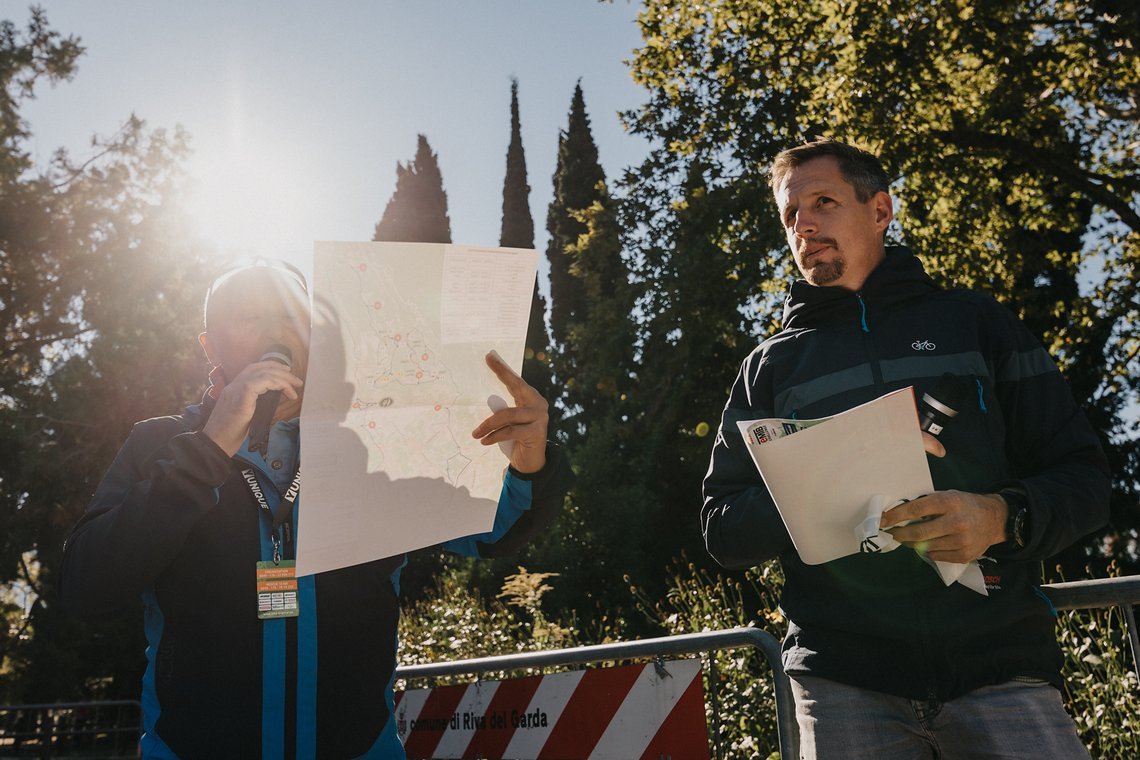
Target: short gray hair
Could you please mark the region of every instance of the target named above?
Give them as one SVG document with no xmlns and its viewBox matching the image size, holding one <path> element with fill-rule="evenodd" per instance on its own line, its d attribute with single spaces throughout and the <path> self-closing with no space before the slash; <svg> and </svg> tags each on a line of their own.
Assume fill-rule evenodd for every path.
<svg viewBox="0 0 1140 760">
<path fill-rule="evenodd" d="M 879 159 L 871 153 L 839 141 L 822 138 L 785 150 L 777 155 L 770 169 L 769 185 L 775 193 L 784 179 L 793 169 L 815 158 L 830 156 L 836 159 L 843 178 L 853 187 L 858 201 L 866 204 L 877 192 L 889 192 L 889 179 Z"/>
</svg>

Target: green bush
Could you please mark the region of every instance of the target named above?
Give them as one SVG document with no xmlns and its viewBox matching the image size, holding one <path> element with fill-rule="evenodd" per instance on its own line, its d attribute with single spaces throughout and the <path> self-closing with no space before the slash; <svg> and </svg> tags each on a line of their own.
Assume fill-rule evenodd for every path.
<svg viewBox="0 0 1140 760">
<path fill-rule="evenodd" d="M 1058 635 L 1065 657 L 1062 673 L 1067 687 L 1066 707 L 1073 716 L 1082 738 L 1092 757 L 1105 759 L 1140 758 L 1140 687 L 1128 638 L 1127 624 L 1120 608 L 1113 607 L 1104 609 L 1078 610 L 1058 614 Z M 1117 569 L 1113 566 L 1110 571 L 1114 577 Z"/>
<path fill-rule="evenodd" d="M 718 573 L 714 574 L 691 563 L 674 569 L 665 600 L 654 601 L 633 590 L 643 613 L 661 622 L 672 635 L 759 625 L 781 640 L 786 630 L 786 623 L 777 606 L 783 579 L 778 563 L 772 562 L 746 572 L 742 582 Z M 763 654 L 748 648 L 711 652 L 704 671 L 706 719 L 715 756 L 753 760 L 780 757 L 772 673 Z"/>
<path fill-rule="evenodd" d="M 546 581 L 554 575 L 547 573 L 531 573 L 520 567 L 517 573 L 506 578 L 499 598 L 506 598 L 508 603 L 485 599 L 468 581 L 467 573 L 461 568 L 446 566 L 436 580 L 434 593 L 405 607 L 402 615 L 398 662 L 403 665 L 448 661 L 579 646 L 590 642 L 583 640 L 575 621 L 549 620 L 541 608 L 542 598 L 552 588 Z M 488 672 L 480 674 L 481 679 L 493 680 L 547 672 L 532 667 L 512 672 Z M 475 674 L 432 680 L 433 684 L 464 683 L 476 680 Z M 421 687 L 423 683 L 413 683 L 412 687 Z"/>
<path fill-rule="evenodd" d="M 449 569 L 438 579 L 435 593 L 406 609 L 402 624 L 400 663 L 412 664 L 569 647 L 623 639 L 624 627 L 621 615 L 612 615 L 607 629 L 594 636 L 584 636 L 573 621 L 549 621 L 540 606 L 554 575 L 520 571 L 506 579 L 499 599 L 486 601 L 466 583 L 463 572 Z M 1066 705 L 1092 757 L 1107 760 L 1140 756 L 1140 692 L 1121 611 L 1114 608 L 1061 613 L 1058 618 L 1058 634 L 1065 657 Z M 672 570 L 665 599 L 651 599 L 636 587 L 630 588 L 636 608 L 671 635 L 758 625 L 782 639 L 787 625 L 777 606 L 783 579 L 778 563 L 771 562 L 736 576 L 713 573 L 688 563 Z M 714 652 L 704 665 L 705 704 L 711 745 L 720 757 L 760 760 L 778 758 L 779 748 L 771 670 L 760 653 L 746 648 Z M 509 673 L 484 673 L 489 680 L 536 673 L 535 668 Z M 438 682 L 470 682 L 475 676 L 463 676 Z"/>
</svg>

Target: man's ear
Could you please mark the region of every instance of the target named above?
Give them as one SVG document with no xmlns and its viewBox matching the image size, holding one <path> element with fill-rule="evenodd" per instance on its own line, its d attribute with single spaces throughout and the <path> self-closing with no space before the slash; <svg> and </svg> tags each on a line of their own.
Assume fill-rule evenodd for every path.
<svg viewBox="0 0 1140 760">
<path fill-rule="evenodd" d="M 880 232 L 884 232 L 890 224 L 893 219 L 893 201 L 888 193 L 880 191 L 872 198 L 872 202 L 874 210 L 874 222 L 876 229 Z"/>
</svg>

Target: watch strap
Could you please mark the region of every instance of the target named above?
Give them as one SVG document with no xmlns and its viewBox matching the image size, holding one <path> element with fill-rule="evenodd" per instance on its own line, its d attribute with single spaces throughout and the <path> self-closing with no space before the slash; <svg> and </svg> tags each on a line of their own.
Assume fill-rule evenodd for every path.
<svg viewBox="0 0 1140 760">
<path fill-rule="evenodd" d="M 1006 502 L 1008 509 L 1006 524 L 1007 545 L 1015 549 L 1024 548 L 1028 542 L 1029 534 L 1028 520 L 1029 516 L 1029 504 L 1026 492 L 1021 487 L 1005 487 L 998 492 Z"/>
</svg>

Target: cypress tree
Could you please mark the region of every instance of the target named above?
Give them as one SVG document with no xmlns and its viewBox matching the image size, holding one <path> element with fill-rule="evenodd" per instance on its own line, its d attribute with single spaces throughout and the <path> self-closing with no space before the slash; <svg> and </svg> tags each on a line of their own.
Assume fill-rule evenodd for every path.
<svg viewBox="0 0 1140 760">
<path fill-rule="evenodd" d="M 375 230 L 373 241 L 451 243 L 451 234 L 447 200 L 436 155 L 431 149 L 426 137 L 420 133 L 415 158 L 407 164 L 397 163 L 397 178 L 396 187 Z M 412 601 L 419 598 L 433 586 L 443 567 L 442 552 L 436 547 L 429 547 L 411 553 L 402 576 L 401 592 L 405 601 Z"/>
<path fill-rule="evenodd" d="M 570 273 L 582 294 L 582 309 L 571 324 L 563 352 L 574 361 L 574 381 L 565 390 L 568 412 L 577 422 L 570 439 L 583 438 L 600 420 L 612 416 L 635 385 L 637 371 L 634 360 L 636 337 L 633 318 L 635 295 L 630 285 L 629 268 L 622 254 L 622 242 L 613 202 L 604 193 L 604 185 L 599 184 L 604 195 L 575 216 L 587 226 L 585 233 L 566 249 L 572 260 Z"/>
<path fill-rule="evenodd" d="M 534 225 L 529 206 L 529 191 L 524 149 L 522 143 L 518 99 L 518 80 L 511 79 L 511 133 L 506 159 L 506 171 L 503 190 L 503 204 L 500 246 L 530 249 L 534 247 Z M 522 374 L 525 380 L 548 399 L 552 385 L 548 336 L 545 321 L 546 302 L 539 291 L 536 279 L 531 306 Z"/>
<path fill-rule="evenodd" d="M 561 352 L 573 359 L 573 382 L 568 382 L 562 395 L 566 415 L 559 431 L 570 449 L 577 476 L 568 498 L 571 507 L 560 525 L 559 542 L 549 549 L 550 564 L 567 578 L 573 578 L 576 588 L 565 589 L 579 596 L 577 601 L 556 593 L 551 601 L 581 610 L 583 595 L 608 610 L 618 610 L 628 603 L 628 579 L 665 578 L 663 570 L 676 548 L 659 541 L 657 504 L 649 498 L 641 438 L 645 421 L 636 418 L 639 379 L 635 358 L 636 326 L 632 316 L 635 304 L 614 203 L 604 196 L 576 215 L 586 227 L 585 233 L 566 249 L 572 260 L 570 274 L 582 292 L 584 309 L 569 326 L 568 338 Z M 631 535 L 654 536 L 653 541 L 628 541 Z M 611 548 L 623 547 L 617 560 Z"/>
<path fill-rule="evenodd" d="M 582 319 L 585 311 L 585 296 L 583 284 L 571 273 L 572 257 L 568 250 L 588 228 L 580 215 L 596 201 L 609 202 L 604 186 L 605 177 L 598 160 L 598 151 L 592 135 L 581 86 L 578 82 L 573 95 L 567 129 L 560 134 L 556 169 L 553 177 L 554 196 L 548 210 L 547 227 L 550 237 L 547 253 L 551 268 L 551 322 L 552 342 L 561 348 L 567 344 L 571 324 Z M 555 373 L 562 383 L 573 377 L 573 357 L 566 356 L 567 361 L 555 360 Z"/>
<path fill-rule="evenodd" d="M 522 143 L 518 99 L 518 79 L 511 78 L 511 134 L 506 159 L 506 171 L 503 193 L 503 210 L 500 243 L 503 247 L 534 248 L 534 227 L 529 205 L 529 196 L 530 188 L 528 183 L 524 149 Z"/>
<path fill-rule="evenodd" d="M 397 180 L 395 190 L 375 228 L 373 240 L 380 241 L 451 243 L 451 234 L 447 199 L 436 155 L 431 149 L 426 137 L 420 133 L 415 158 L 407 164 L 397 163 Z"/>
<path fill-rule="evenodd" d="M 621 206 L 608 194 L 580 85 L 575 88 L 567 128 L 560 136 L 553 200 L 548 210 L 549 249 L 555 377 L 559 385 L 562 418 L 558 433 L 571 453 L 577 474 L 556 534 L 539 540 L 530 553 L 541 561 L 532 564 L 559 571 L 574 584 L 555 589 L 551 603 L 589 616 L 587 599 L 601 610 L 621 609 L 628 593 L 624 575 L 659 577 L 665 562 L 657 559 L 661 547 L 629 546 L 628 535 L 649 535 L 653 507 L 641 480 L 639 423 L 630 407 L 637 393 L 635 301 L 618 218 Z M 608 559 L 609 547 L 624 546 L 620 563 Z"/>
</svg>

